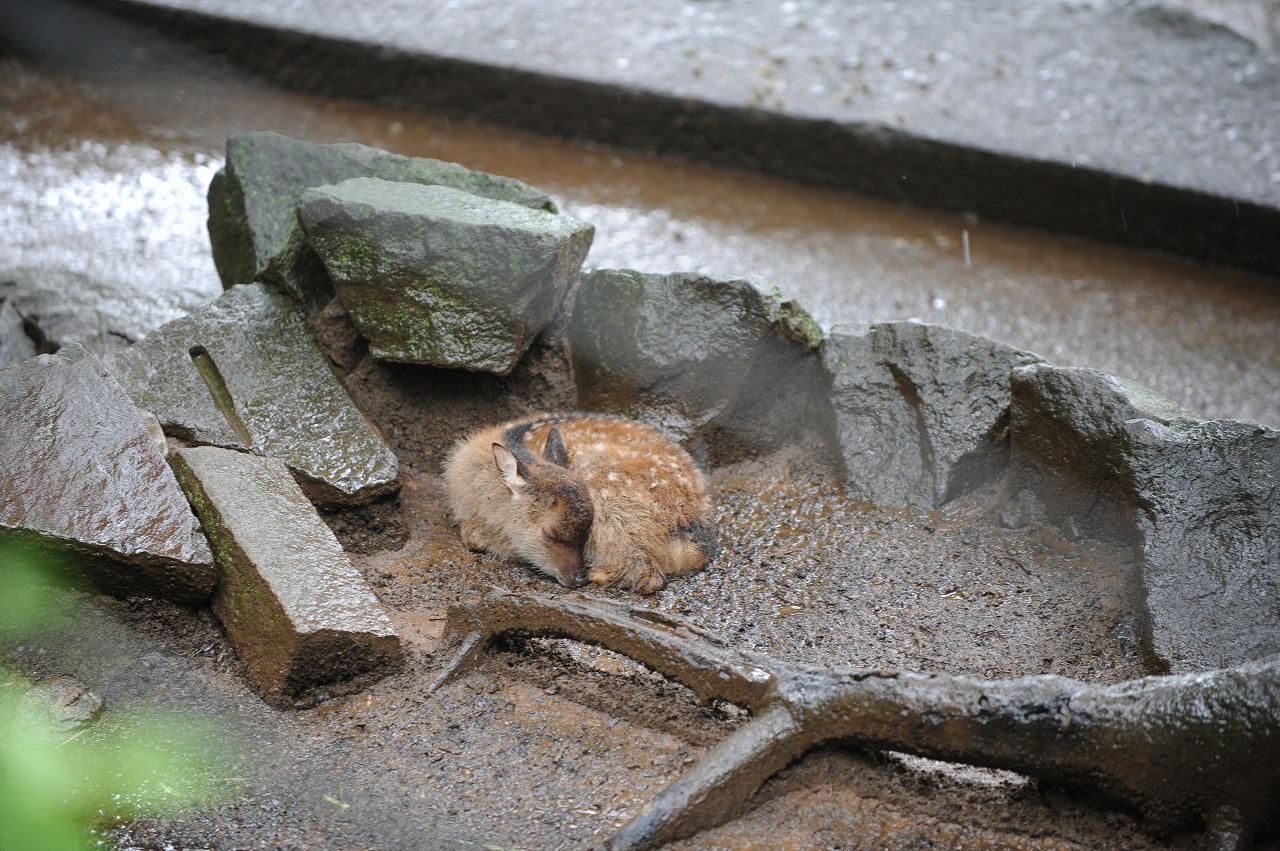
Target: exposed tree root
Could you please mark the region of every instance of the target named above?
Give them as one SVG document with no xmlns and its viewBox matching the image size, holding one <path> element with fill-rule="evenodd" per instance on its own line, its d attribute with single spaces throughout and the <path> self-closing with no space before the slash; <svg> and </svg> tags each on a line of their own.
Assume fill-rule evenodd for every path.
<svg viewBox="0 0 1280 851">
<path fill-rule="evenodd" d="M 702 700 L 721 699 L 750 709 L 754 719 L 731 734 L 631 820 L 612 840 L 613 849 L 648 849 L 722 823 L 746 810 L 754 793 L 773 774 L 815 745 L 837 741 L 870 749 L 886 749 L 947 761 L 1011 770 L 1077 790 L 1138 813 L 1153 831 L 1208 828 L 1208 838 L 1219 848 L 1247 848 L 1257 831 L 1280 828 L 1280 657 L 1204 673 L 1145 678 L 1109 686 L 1094 686 L 1052 675 L 990 681 L 940 674 L 825 668 L 787 663 L 735 649 L 682 621 L 652 612 L 574 596 L 516 595 L 498 590 L 481 600 L 450 609 L 446 639 L 459 650 L 431 686 L 432 690 L 476 665 L 490 640 L 500 635 L 563 637 L 622 653 L 691 688 Z"/>
</svg>

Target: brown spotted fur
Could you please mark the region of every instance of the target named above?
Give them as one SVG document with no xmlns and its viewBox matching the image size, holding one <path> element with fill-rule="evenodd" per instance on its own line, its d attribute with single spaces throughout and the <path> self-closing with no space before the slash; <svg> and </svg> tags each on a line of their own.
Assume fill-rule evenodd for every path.
<svg viewBox="0 0 1280 851">
<path fill-rule="evenodd" d="M 620 417 L 585 416 L 535 417 L 482 429 L 457 444 L 446 463 L 445 476 L 451 509 L 467 546 L 527 562 L 571 588 L 589 582 L 650 593 L 662 588 L 667 578 L 703 568 L 716 553 L 717 547 L 705 479 L 686 452 L 652 427 Z"/>
</svg>

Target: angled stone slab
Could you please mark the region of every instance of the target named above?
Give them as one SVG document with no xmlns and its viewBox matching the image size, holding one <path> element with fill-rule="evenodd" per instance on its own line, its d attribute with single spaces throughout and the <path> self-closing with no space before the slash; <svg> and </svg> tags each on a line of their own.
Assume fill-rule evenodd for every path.
<svg viewBox="0 0 1280 851">
<path fill-rule="evenodd" d="M 286 461 L 313 500 L 329 504 L 360 504 L 397 488 L 397 461 L 374 427 L 357 408 L 289 300 L 263 284 L 232 287 L 211 305 L 163 326 L 136 345 L 112 358 L 109 366 L 139 406 L 154 412 L 167 432 L 196 443 L 250 450 Z"/>
<path fill-rule="evenodd" d="M 445 187 L 360 178 L 304 192 L 297 213 L 311 244 L 324 264 L 342 302 L 377 358 L 507 374 L 515 365 L 540 331 L 555 319 L 589 249 L 595 229 L 586 222 Z"/>
<path fill-rule="evenodd" d="M 225 288 L 264 279 L 280 286 L 313 312 L 333 297 L 333 289 L 298 226 L 295 209 L 303 190 L 358 177 L 372 177 L 401 182 L 453 187 L 480 196 L 509 201 L 527 207 L 555 212 L 554 202 L 541 191 L 513 179 L 474 171 L 461 166 L 432 159 L 404 157 L 355 143 L 325 145 L 301 142 L 271 133 L 245 133 L 228 137 L 226 166 L 216 174 L 209 188 L 209 227 L 214 259 Z"/>
<path fill-rule="evenodd" d="M 998 477 L 1004 471 L 1008 456 L 1009 383 L 1011 370 L 1040 360 L 1035 355 L 955 329 L 909 321 L 875 324 L 858 333 L 832 334 L 824 344 L 823 364 L 830 381 L 836 436 L 847 484 L 857 496 L 882 504 L 933 508 Z"/>
<path fill-rule="evenodd" d="M 1148 617 L 1150 651 L 1173 671 L 1194 671 L 1235 664 L 1280 652 L 1280 432 L 1254 423 L 1228 420 L 1204 421 L 1149 390 L 1101 372 L 1041 365 L 1016 370 L 1013 377 L 1012 440 L 1015 455 L 1031 460 L 1041 471 L 1034 483 L 1044 519 L 1073 531 L 1115 537 L 1128 533 L 1142 556 L 1142 593 Z"/>
<path fill-rule="evenodd" d="M 184 495 L 173 476 L 163 454 L 125 391 L 97 360 L 79 346 L 68 346 L 55 355 L 41 355 L 0 371 L 0 517 L 0 535 L 94 558 L 83 566 L 95 581 L 116 592 L 155 595 L 182 602 L 199 602 L 211 594 L 215 579 L 211 553 Z"/>
<path fill-rule="evenodd" d="M 817 393 L 817 352 L 823 332 L 802 308 L 763 280 L 688 273 L 654 274 L 628 270 L 594 270 L 584 274 L 568 329 L 579 398 L 585 407 L 631 415 L 685 436 L 700 435 L 710 444 L 739 443 L 744 450 L 766 448 L 794 438 L 812 419 Z"/>
<path fill-rule="evenodd" d="M 174 451 L 172 465 L 213 542 L 218 568 L 218 588 L 212 605 L 235 648 L 250 670 L 255 688 L 273 705 L 308 706 L 331 695 L 355 690 L 401 667 L 403 652 L 398 635 L 369 586 L 295 482 L 283 461 L 215 447 L 199 447 Z"/>
</svg>

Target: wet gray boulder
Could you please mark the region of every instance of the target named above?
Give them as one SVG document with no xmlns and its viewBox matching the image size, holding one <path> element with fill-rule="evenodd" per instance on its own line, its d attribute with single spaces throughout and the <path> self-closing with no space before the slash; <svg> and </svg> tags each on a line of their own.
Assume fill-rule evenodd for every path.
<svg viewBox="0 0 1280 851">
<path fill-rule="evenodd" d="M 1011 444 L 1013 463 L 1008 490 L 1013 496 L 1004 510 L 1006 525 L 1019 526 L 1028 523 L 1048 523 L 1062 530 L 1071 539 L 1090 538 L 1137 549 L 1141 548 L 1127 422 L 1148 421 L 1166 425 L 1179 418 L 1192 418 L 1191 413 L 1143 386 L 1097 370 L 1068 368 L 1046 364 L 1015 371 L 1011 378 Z"/>
<path fill-rule="evenodd" d="M 0 370 L 0 466 L 0 537 L 32 543 L 56 555 L 69 553 L 90 578 L 114 592 L 160 596 L 182 602 L 199 602 L 211 594 L 215 580 L 211 553 L 194 516 L 166 461 L 127 393 L 95 358 L 74 344 L 53 355 L 42 355 Z"/>
<path fill-rule="evenodd" d="M 403 666 L 403 651 L 396 630 L 362 575 L 353 565 L 280 460 L 212 447 L 175 450 L 173 467 L 205 526 L 217 557 L 219 581 L 212 605 L 237 653 L 249 669 L 255 689 L 272 705 L 307 706 L 333 695 L 353 691 Z"/>
<path fill-rule="evenodd" d="M 452 188 L 361 178 L 305 191 L 297 212 L 311 245 L 321 259 L 341 301 L 379 359 L 507 374 L 514 366 L 541 330 L 555 319 L 589 249 L 595 230 L 589 223 L 504 201 L 487 199 Z"/>
<path fill-rule="evenodd" d="M 555 212 L 554 202 L 541 191 L 513 179 L 473 171 L 459 165 L 430 159 L 405 157 L 355 143 L 325 145 L 301 142 L 271 133 L 244 133 L 228 137 L 226 166 L 216 174 L 209 187 L 209 229 L 215 263 L 225 288 L 264 279 L 282 287 L 310 311 L 318 310 L 333 297 L 333 291 L 317 258 L 308 246 L 296 220 L 295 208 L 304 190 L 357 177 L 371 177 L 407 183 L 450 186 L 480 196 L 513 202 L 527 207 Z"/>
<path fill-rule="evenodd" d="M 1035 355 L 955 329 L 909 321 L 875 324 L 855 333 L 832 333 L 823 346 L 823 364 L 830 382 L 835 434 L 846 483 L 855 496 L 882 504 L 934 508 L 997 478 L 1004 472 L 1008 458 L 1008 414 L 1010 402 L 1010 373 L 1015 368 L 1039 361 Z"/>
<path fill-rule="evenodd" d="M 1016 458 L 1024 463 L 1016 478 L 1023 506 L 1032 505 L 1037 519 L 1052 522 L 1071 533 L 1131 542 L 1142 556 L 1141 597 L 1145 599 L 1151 653 L 1173 671 L 1193 671 L 1238 664 L 1280 651 L 1280 432 L 1247 421 L 1203 421 L 1149 390 L 1098 371 L 1040 365 L 1014 371 L 1011 439 Z"/>
<path fill-rule="evenodd" d="M 710 459 L 719 464 L 751 451 L 772 449 L 799 437 L 812 421 L 817 401 L 817 353 L 823 332 L 800 306 L 762 280 L 712 276 L 696 273 L 651 274 L 630 270 L 595 270 L 584 274 L 567 331 L 580 403 L 587 408 L 623 414 L 652 423 L 682 437 L 704 442 Z"/>
<path fill-rule="evenodd" d="M 191 442 L 257 452 L 286 461 L 310 497 L 324 504 L 361 504 L 398 488 L 398 462 L 377 431 L 355 405 L 288 298 L 265 285 L 255 284 L 230 288 L 217 301 L 153 332 L 142 342 L 110 359 L 109 366 L 140 408 L 154 412 L 166 432 Z"/>
<path fill-rule="evenodd" d="M 1141 508 L 1136 517 L 1143 540 L 1143 576 L 1155 652 L 1177 670 L 1202 669 L 1232 665 L 1280 652 L 1280 432 L 1250 422 L 1176 420 L 1166 424 L 1140 420 L 1126 424 L 1134 474 L 1134 492 Z"/>
</svg>

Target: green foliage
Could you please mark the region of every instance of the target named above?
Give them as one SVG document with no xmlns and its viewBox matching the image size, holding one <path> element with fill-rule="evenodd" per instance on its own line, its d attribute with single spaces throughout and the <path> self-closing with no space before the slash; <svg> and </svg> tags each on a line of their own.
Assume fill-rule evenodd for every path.
<svg viewBox="0 0 1280 851">
<path fill-rule="evenodd" d="M 162 816 L 212 799 L 214 791 L 209 743 L 217 738 L 213 726 L 196 717 L 153 712 L 107 712 L 94 724 L 78 731 L 62 729 L 43 705 L 38 688 L 12 668 L 0 663 L 0 851 L 75 851 L 92 847 L 91 827 L 142 816 Z M 13 543 L 0 541 L 0 646 L 22 641 L 56 625 L 49 620 L 54 590 L 61 582 L 38 555 Z"/>
<path fill-rule="evenodd" d="M 34 548 L 22 544 L 17 541 L 0 538 L 0 641 L 7 641 L 17 637 L 36 634 L 50 625 L 47 619 L 47 601 L 54 591 L 68 584 L 61 574 L 50 569 L 47 558 L 42 558 Z"/>
</svg>

